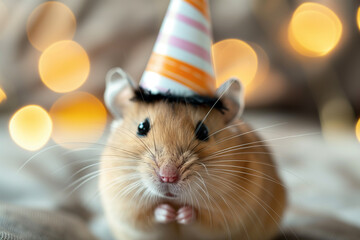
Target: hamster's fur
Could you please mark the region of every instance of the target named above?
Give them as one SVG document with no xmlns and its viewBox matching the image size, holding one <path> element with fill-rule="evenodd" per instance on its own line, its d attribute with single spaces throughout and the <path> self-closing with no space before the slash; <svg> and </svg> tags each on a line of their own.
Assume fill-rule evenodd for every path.
<svg viewBox="0 0 360 240">
<path fill-rule="evenodd" d="M 204 121 L 209 133 L 209 138 L 204 141 L 195 138 L 196 125 L 203 120 L 210 108 L 163 101 L 154 103 L 134 102 L 129 100 L 131 93 L 127 91 L 126 103 L 121 104 L 123 118 L 114 127 L 101 160 L 100 191 L 107 218 L 115 237 L 120 240 L 203 239 L 215 240 L 232 239 L 264 240 L 271 239 L 277 233 L 286 203 L 285 191 L 277 172 L 277 168 L 268 149 L 264 145 L 261 138 L 239 119 L 228 122 L 220 111 L 213 109 Z M 169 206 L 170 210 L 164 214 L 171 219 L 185 206 L 191 209 L 191 219 L 183 224 L 177 220 L 159 222 L 156 218 L 155 213 L 159 206 Z M 176 166 L 179 172 L 179 180 L 174 183 L 163 183 L 159 178 L 159 169 L 166 164 Z M 150 130 L 146 136 L 137 136 L 138 125 L 146 119 L 150 121 Z"/>
</svg>

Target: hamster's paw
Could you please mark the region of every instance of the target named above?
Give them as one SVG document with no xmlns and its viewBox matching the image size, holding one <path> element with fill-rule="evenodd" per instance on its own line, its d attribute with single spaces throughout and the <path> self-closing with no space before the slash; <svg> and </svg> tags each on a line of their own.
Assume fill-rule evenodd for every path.
<svg viewBox="0 0 360 240">
<path fill-rule="evenodd" d="M 193 222 L 196 218 L 196 214 L 195 210 L 191 207 L 190 206 L 187 206 L 183 207 L 178 210 L 176 219 L 179 224 L 189 224 Z"/>
<path fill-rule="evenodd" d="M 155 216 L 155 220 L 159 223 L 169 223 L 175 221 L 176 217 L 176 213 L 175 209 L 168 204 L 160 204 L 155 210 L 154 214 Z"/>
</svg>

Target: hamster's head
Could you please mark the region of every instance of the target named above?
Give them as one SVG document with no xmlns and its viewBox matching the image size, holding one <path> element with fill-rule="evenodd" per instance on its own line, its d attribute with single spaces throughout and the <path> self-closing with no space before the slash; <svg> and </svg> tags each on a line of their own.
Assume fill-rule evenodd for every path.
<svg viewBox="0 0 360 240">
<path fill-rule="evenodd" d="M 205 160 L 212 158 L 228 145 L 219 141 L 229 136 L 231 130 L 226 127 L 240 114 L 243 105 L 240 101 L 241 87 L 238 81 L 228 82 L 219 89 L 218 94 L 221 98 L 206 98 L 198 96 L 186 98 L 176 98 L 153 95 L 145 91 L 139 90 L 125 73 L 118 69 L 108 75 L 108 84 L 105 96 L 105 100 L 109 109 L 116 118 L 113 123 L 110 137 L 102 158 L 102 169 L 103 173 L 102 180 L 104 187 L 114 186 L 114 198 L 123 197 L 129 197 L 134 201 L 138 199 L 164 199 L 182 204 L 194 204 L 194 193 L 207 191 L 205 185 L 216 184 L 216 180 L 206 177 L 206 172 L 212 167 L 207 165 Z"/>
</svg>

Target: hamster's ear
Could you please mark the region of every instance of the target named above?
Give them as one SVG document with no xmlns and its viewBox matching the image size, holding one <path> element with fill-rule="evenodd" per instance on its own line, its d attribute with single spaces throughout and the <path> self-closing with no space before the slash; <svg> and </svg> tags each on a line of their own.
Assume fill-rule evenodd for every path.
<svg viewBox="0 0 360 240">
<path fill-rule="evenodd" d="M 244 95 L 243 86 L 239 80 L 237 79 L 230 79 L 223 83 L 217 90 L 217 96 L 222 96 L 221 99 L 227 110 L 225 110 L 225 117 L 226 123 L 229 123 L 236 119 L 240 117 L 244 109 Z"/>
<path fill-rule="evenodd" d="M 123 111 L 130 103 L 130 99 L 134 96 L 134 92 L 136 85 L 129 75 L 128 75 L 120 68 L 113 68 L 107 73 L 106 78 L 106 88 L 104 96 L 105 103 L 109 111 L 113 114 L 114 118 L 119 119 L 123 118 Z"/>
</svg>

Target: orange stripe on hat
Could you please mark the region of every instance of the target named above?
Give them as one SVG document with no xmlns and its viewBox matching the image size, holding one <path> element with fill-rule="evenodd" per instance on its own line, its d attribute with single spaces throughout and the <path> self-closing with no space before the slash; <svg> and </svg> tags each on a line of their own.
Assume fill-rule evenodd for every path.
<svg viewBox="0 0 360 240">
<path fill-rule="evenodd" d="M 198 93 L 204 95 L 213 95 L 215 91 L 214 86 L 215 79 L 210 75 L 203 71 L 191 65 L 168 56 L 153 53 L 149 61 L 146 71 L 154 72 L 180 83 L 188 87 Z"/>
<path fill-rule="evenodd" d="M 190 4 L 203 14 L 206 19 L 210 19 L 210 14 L 209 14 L 206 0 L 183 0 L 186 2 Z"/>
</svg>

